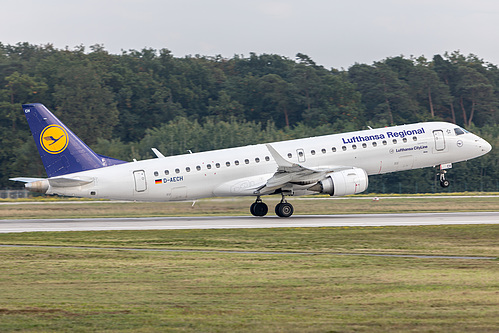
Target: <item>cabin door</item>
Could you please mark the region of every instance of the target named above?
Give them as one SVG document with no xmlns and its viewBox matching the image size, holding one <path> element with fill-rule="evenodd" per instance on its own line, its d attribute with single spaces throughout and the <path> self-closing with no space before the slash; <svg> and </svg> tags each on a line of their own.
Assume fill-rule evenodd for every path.
<svg viewBox="0 0 499 333">
<path fill-rule="evenodd" d="M 441 151 L 445 150 L 445 142 L 444 135 L 442 130 L 435 130 L 433 132 L 435 143 L 435 147 L 436 151 Z"/>
<path fill-rule="evenodd" d="M 137 170 L 133 172 L 135 184 L 135 188 L 136 192 L 142 192 L 146 191 L 147 187 L 146 180 L 145 171 L 143 170 Z"/>
</svg>

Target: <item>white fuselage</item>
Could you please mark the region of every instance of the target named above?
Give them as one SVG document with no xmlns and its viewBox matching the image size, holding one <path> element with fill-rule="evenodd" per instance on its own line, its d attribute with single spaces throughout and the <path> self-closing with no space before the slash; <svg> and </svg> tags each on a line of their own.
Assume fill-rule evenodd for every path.
<svg viewBox="0 0 499 333">
<path fill-rule="evenodd" d="M 65 175 L 64 177 L 92 180 L 89 184 L 69 187 L 50 186 L 47 193 L 74 196 L 125 200 L 160 201 L 191 200 L 215 196 L 229 196 L 256 195 L 254 188 L 263 185 L 277 171 L 277 164 L 266 145 L 262 144 L 146 160 L 133 162 Z M 487 142 L 474 134 L 455 131 L 459 127 L 453 124 L 441 122 L 430 122 L 352 132 L 271 143 L 277 152 L 288 161 L 309 168 L 356 167 L 365 170 L 368 175 L 372 175 L 428 167 L 467 160 L 487 153 L 491 148 Z M 294 195 L 312 194 L 304 187 L 296 186 Z"/>
</svg>

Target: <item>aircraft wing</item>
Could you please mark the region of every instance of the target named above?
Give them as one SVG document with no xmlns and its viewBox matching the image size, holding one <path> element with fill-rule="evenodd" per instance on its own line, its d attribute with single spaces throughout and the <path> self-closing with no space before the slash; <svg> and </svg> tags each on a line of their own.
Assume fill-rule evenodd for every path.
<svg viewBox="0 0 499 333">
<path fill-rule="evenodd" d="M 279 189 L 291 188 L 295 185 L 313 185 L 330 173 L 349 169 L 353 168 L 348 166 L 333 166 L 325 168 L 311 168 L 305 167 L 299 164 L 290 162 L 283 158 L 270 144 L 266 144 L 267 148 L 278 165 L 278 168 L 272 177 L 267 180 L 266 184 L 262 186 L 255 191 L 255 194 L 261 194 L 261 195 L 273 193 Z"/>
</svg>

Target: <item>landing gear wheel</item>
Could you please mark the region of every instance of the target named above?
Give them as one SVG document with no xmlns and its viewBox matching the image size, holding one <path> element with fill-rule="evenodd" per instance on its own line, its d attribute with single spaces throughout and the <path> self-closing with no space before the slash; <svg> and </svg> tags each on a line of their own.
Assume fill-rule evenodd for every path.
<svg viewBox="0 0 499 333">
<path fill-rule="evenodd" d="M 259 197 L 258 197 L 255 203 L 253 203 L 250 207 L 250 213 L 254 216 L 260 216 L 258 217 L 265 216 L 268 212 L 268 206 L 264 203 L 263 203 Z"/>
<path fill-rule="evenodd" d="M 447 179 L 443 179 L 445 180 L 441 180 L 440 183 L 441 187 L 445 188 L 449 187 L 450 183 Z"/>
<path fill-rule="evenodd" d="M 276 215 L 280 217 L 289 217 L 292 215 L 294 211 L 293 207 L 290 203 L 284 202 L 285 203 L 280 203 L 276 205 L 275 210 Z"/>
<path fill-rule="evenodd" d="M 446 172 L 445 170 L 440 170 L 442 171 L 438 174 L 439 176 L 440 184 L 442 188 L 446 188 L 449 187 L 450 183 L 449 180 L 447 180 L 445 176 Z"/>
</svg>

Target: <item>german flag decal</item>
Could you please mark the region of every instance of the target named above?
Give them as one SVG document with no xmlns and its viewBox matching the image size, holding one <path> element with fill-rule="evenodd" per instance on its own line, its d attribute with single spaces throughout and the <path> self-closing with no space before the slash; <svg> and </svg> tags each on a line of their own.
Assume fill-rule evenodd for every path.
<svg viewBox="0 0 499 333">
<path fill-rule="evenodd" d="M 155 184 L 162 184 L 162 179 L 156 179 L 155 182 Z"/>
</svg>

